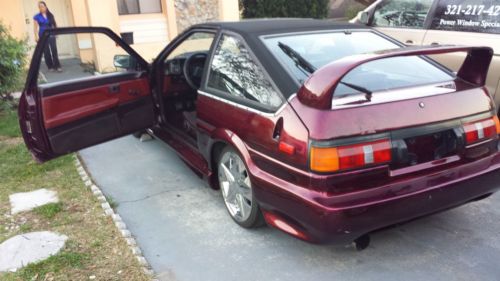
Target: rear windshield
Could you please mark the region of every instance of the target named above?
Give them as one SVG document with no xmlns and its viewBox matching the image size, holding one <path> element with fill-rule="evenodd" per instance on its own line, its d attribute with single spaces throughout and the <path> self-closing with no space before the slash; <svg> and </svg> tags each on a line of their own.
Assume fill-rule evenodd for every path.
<svg viewBox="0 0 500 281">
<path fill-rule="evenodd" d="M 439 0 L 431 25 L 431 29 L 469 32 L 492 33 L 500 33 L 500 0 L 464 0 L 460 1 L 452 0 Z"/>
<path fill-rule="evenodd" d="M 337 32 L 331 32 L 308 34 L 298 34 L 268 37 L 264 39 L 265 44 L 297 80 L 301 84 L 310 76 L 310 72 L 299 64 L 285 52 L 281 46 L 285 45 L 291 48 L 316 69 L 320 68 L 331 62 L 347 56 L 364 53 L 369 53 L 382 50 L 399 48 L 400 46 L 379 35 L 369 31 L 356 31 L 351 33 Z M 374 92 L 399 88 L 446 82 L 454 79 L 453 75 L 420 57 L 397 57 L 370 62 L 362 65 L 349 72 L 343 79 L 342 82 L 355 85 Z M 336 90 L 334 96 L 342 96 L 361 93 L 360 91 L 341 83 Z"/>
</svg>

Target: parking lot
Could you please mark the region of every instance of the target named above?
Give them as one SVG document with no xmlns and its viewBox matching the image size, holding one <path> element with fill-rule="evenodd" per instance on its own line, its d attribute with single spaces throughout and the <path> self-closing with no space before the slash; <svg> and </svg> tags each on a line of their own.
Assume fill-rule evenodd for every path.
<svg viewBox="0 0 500 281">
<path fill-rule="evenodd" d="M 161 280 L 500 280 L 500 221 L 500 194 L 495 195 L 485 200 L 373 234 L 370 248 L 357 253 L 352 247 L 336 247 L 325 245 L 312 245 L 293 238 L 277 230 L 266 227 L 255 230 L 246 230 L 235 224 L 227 214 L 219 192 L 209 189 L 175 154 L 172 149 L 157 140 L 142 143 L 130 136 L 81 151 L 80 154 L 94 180 L 108 197 L 118 204 L 116 209 L 136 238 L 145 256 Z"/>
</svg>

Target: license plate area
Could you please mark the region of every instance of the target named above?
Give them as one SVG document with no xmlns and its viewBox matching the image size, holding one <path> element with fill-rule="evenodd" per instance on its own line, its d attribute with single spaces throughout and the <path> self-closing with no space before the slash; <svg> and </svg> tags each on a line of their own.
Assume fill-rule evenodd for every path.
<svg viewBox="0 0 500 281">
<path fill-rule="evenodd" d="M 420 135 L 408 136 L 397 138 L 392 140 L 393 144 L 393 161 L 391 164 L 391 169 L 396 169 L 413 166 L 446 158 L 458 154 L 460 149 L 463 148 L 463 136 L 459 129 L 444 129 L 446 130 L 437 131 Z"/>
</svg>

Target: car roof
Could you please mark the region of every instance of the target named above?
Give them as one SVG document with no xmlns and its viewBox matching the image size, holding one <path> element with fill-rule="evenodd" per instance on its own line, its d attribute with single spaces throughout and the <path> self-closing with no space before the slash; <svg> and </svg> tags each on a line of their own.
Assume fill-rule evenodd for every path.
<svg viewBox="0 0 500 281">
<path fill-rule="evenodd" d="M 232 31 L 240 34 L 244 36 L 255 35 L 277 34 L 282 33 L 307 31 L 320 30 L 334 30 L 357 29 L 366 29 L 367 27 L 363 25 L 355 24 L 344 22 L 338 22 L 330 20 L 307 19 L 301 18 L 262 18 L 260 19 L 252 19 L 230 22 L 212 22 L 196 25 L 192 27 L 201 27 L 221 29 Z"/>
<path fill-rule="evenodd" d="M 277 18 L 265 19 L 255 19 L 232 22 L 212 22 L 194 25 L 189 29 L 214 29 L 239 34 L 245 41 L 250 50 L 257 58 L 275 84 L 286 99 L 297 92 L 299 88 L 296 81 L 263 43 L 260 37 L 263 36 L 290 33 L 294 33 L 322 31 L 353 30 L 353 29 L 366 30 L 370 28 L 363 25 L 341 22 L 337 22 L 330 20 L 325 20 L 294 18 Z"/>
</svg>

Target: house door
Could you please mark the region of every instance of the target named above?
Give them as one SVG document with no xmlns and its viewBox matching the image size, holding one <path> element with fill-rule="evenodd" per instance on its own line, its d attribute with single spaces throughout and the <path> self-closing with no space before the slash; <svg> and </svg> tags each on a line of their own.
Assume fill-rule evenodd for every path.
<svg viewBox="0 0 500 281">
<path fill-rule="evenodd" d="M 66 0 L 45 0 L 50 11 L 54 14 L 58 27 L 63 27 L 74 26 L 71 5 L 70 1 Z M 33 16 L 38 13 L 38 1 L 32 0 L 23 0 L 28 38 L 30 46 L 34 48 L 36 44 L 34 37 L 33 24 Z M 72 36 L 66 36 L 68 37 L 58 38 L 57 44 L 60 58 L 73 58 L 78 56 L 78 47 L 76 37 Z"/>
</svg>

